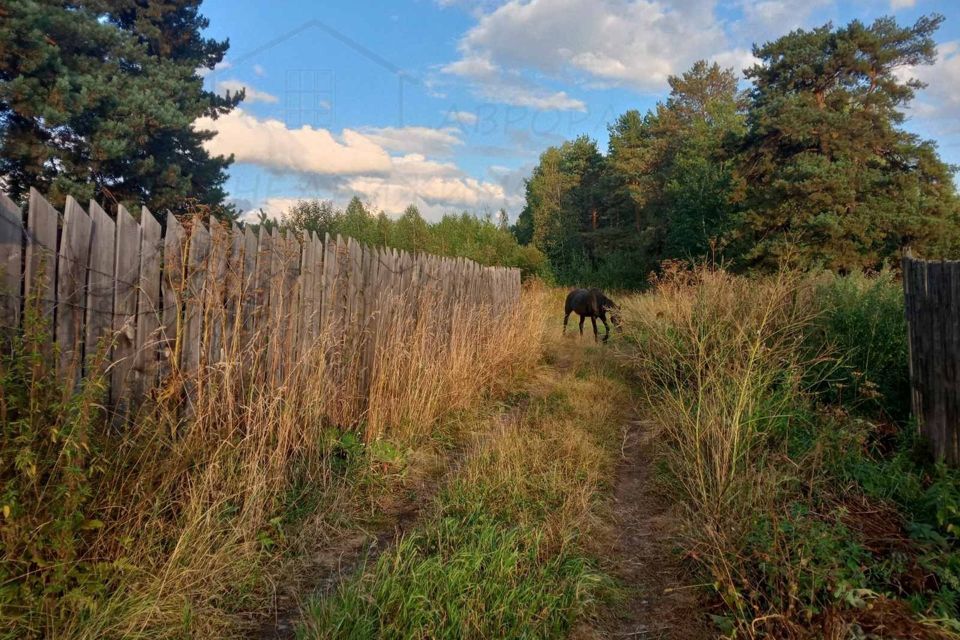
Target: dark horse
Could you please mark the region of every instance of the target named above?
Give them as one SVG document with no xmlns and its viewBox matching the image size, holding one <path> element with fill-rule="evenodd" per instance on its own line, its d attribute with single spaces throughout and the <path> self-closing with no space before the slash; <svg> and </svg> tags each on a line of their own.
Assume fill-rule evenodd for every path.
<svg viewBox="0 0 960 640">
<path fill-rule="evenodd" d="M 610 318 L 615 327 L 619 328 L 621 323 L 618 312 L 620 308 L 616 303 L 604 295 L 602 291 L 596 288 L 588 289 L 574 289 L 568 295 L 565 302 L 565 311 L 563 331 L 565 333 L 569 317 L 572 312 L 576 312 L 580 317 L 579 327 L 581 337 L 583 333 L 583 326 L 585 318 L 590 316 L 596 342 L 598 338 L 596 319 L 600 318 L 606 331 L 603 341 L 608 340 L 610 333 L 610 327 L 607 323 L 607 312 L 610 311 Z"/>
</svg>

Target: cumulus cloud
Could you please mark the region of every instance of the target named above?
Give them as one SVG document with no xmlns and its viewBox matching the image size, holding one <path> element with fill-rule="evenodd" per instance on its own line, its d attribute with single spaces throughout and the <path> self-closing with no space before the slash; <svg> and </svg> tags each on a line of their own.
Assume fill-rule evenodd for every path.
<svg viewBox="0 0 960 640">
<path fill-rule="evenodd" d="M 255 164 L 275 171 L 293 173 L 339 200 L 346 201 L 355 194 L 389 214 L 399 214 L 410 204 L 416 204 L 426 216 L 435 217 L 451 210 L 496 208 L 512 204 L 513 200 L 498 182 L 477 179 L 467 175 L 454 163 L 429 157 L 460 143 L 459 130 L 451 127 L 432 129 L 426 127 L 372 128 L 362 131 L 344 130 L 337 136 L 327 130 L 307 126 L 296 129 L 287 128 L 283 122 L 270 119 L 261 120 L 238 109 L 215 120 L 204 118 L 195 123 L 195 128 L 214 131 L 218 134 L 205 144 L 209 152 L 219 155 L 234 154 L 237 161 Z M 259 204 L 269 216 L 277 216 L 290 208 L 298 197 L 269 197 Z"/>
<path fill-rule="evenodd" d="M 525 100 L 523 105 L 538 108 L 582 108 L 582 103 L 560 92 L 548 96 L 534 93 L 522 91 L 523 85 L 502 70 L 524 68 L 555 78 L 567 77 L 572 73 L 584 75 L 596 83 L 630 87 L 645 91 L 662 91 L 669 75 L 681 72 L 696 60 L 729 48 L 723 28 L 714 15 L 715 0 L 683 0 L 675 3 L 662 0 L 511 0 L 480 18 L 459 42 L 460 59 L 443 67 L 444 72 L 472 79 L 485 99 L 495 99 L 498 94 L 509 104 L 518 104 L 521 97 Z"/>
<path fill-rule="evenodd" d="M 353 174 L 388 171 L 391 167 L 391 159 L 386 150 L 359 132 L 345 128 L 337 138 L 327 130 L 305 126 L 298 129 L 289 129 L 283 122 L 273 119 L 262 120 L 248 114 L 241 109 L 235 110 L 214 120 L 209 118 L 198 119 L 194 125 L 198 129 L 214 131 L 218 134 L 205 145 L 213 155 L 235 155 L 237 161 L 257 164 L 271 169 L 324 174 Z"/>
<path fill-rule="evenodd" d="M 433 155 L 446 155 L 452 152 L 455 147 L 464 143 L 459 136 L 460 130 L 454 127 L 435 128 L 412 126 L 407 127 L 390 127 L 376 128 L 372 127 L 361 129 L 362 133 L 375 143 L 390 151 L 402 153 L 415 153 Z"/>
<path fill-rule="evenodd" d="M 246 92 L 244 102 L 249 103 L 263 102 L 264 103 L 277 103 L 279 98 L 269 93 L 260 91 L 254 88 L 248 83 L 234 79 L 229 79 L 216 82 L 216 92 L 222 95 L 227 93 L 236 94 L 242 90 Z"/>
</svg>

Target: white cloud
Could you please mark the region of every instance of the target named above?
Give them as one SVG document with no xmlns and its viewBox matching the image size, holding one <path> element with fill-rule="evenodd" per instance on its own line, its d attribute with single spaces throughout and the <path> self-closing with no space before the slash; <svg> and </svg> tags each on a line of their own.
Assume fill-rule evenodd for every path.
<svg viewBox="0 0 960 640">
<path fill-rule="evenodd" d="M 710 60 L 717 63 L 724 68 L 731 68 L 740 76 L 742 76 L 742 71 L 762 62 L 752 54 L 751 50 L 742 48 L 736 48 L 729 50 L 720 52 L 711 56 Z"/>
<path fill-rule="evenodd" d="M 257 90 L 247 83 L 234 79 L 229 79 L 216 82 L 216 89 L 217 93 L 224 95 L 228 92 L 235 94 L 242 90 L 246 90 L 244 103 L 254 103 L 258 102 L 269 103 L 278 103 L 278 98 L 271 94 Z"/>
<path fill-rule="evenodd" d="M 215 72 L 231 68 L 233 64 L 226 60 L 222 60 L 221 62 L 215 64 L 215 66 L 211 69 L 205 67 L 201 67 L 196 70 L 197 75 L 202 78 Z"/>
<path fill-rule="evenodd" d="M 459 136 L 460 130 L 454 127 L 435 128 L 411 126 L 403 127 L 364 128 L 360 131 L 372 141 L 390 151 L 402 153 L 411 153 L 445 155 L 451 153 L 454 147 L 464 144 Z"/>
<path fill-rule="evenodd" d="M 195 128 L 215 131 L 219 134 L 206 143 L 206 148 L 214 155 L 235 155 L 237 161 L 257 164 L 271 169 L 322 174 L 352 174 L 389 171 L 391 160 L 386 150 L 359 132 L 347 129 L 343 130 L 338 139 L 325 129 L 317 129 L 307 126 L 297 129 L 288 129 L 283 122 L 273 119 L 260 120 L 238 109 L 216 119 L 202 118 L 196 121 Z"/>
<path fill-rule="evenodd" d="M 297 203 L 304 198 L 292 197 L 274 197 L 263 200 L 258 207 L 244 211 L 240 216 L 242 221 L 247 222 L 257 222 L 261 209 L 270 219 L 279 219 Z"/>
<path fill-rule="evenodd" d="M 216 131 L 217 135 L 205 144 L 209 152 L 218 155 L 234 154 L 237 161 L 257 164 L 275 171 L 294 173 L 322 185 L 329 195 L 345 201 L 355 194 L 390 214 L 399 214 L 410 204 L 416 204 L 426 216 L 434 218 L 451 210 L 496 208 L 516 203 L 498 182 L 481 180 L 467 176 L 455 163 L 436 160 L 417 150 L 438 153 L 461 143 L 455 128 L 430 129 L 426 127 L 380 128 L 361 131 L 343 130 L 338 136 L 326 130 L 307 127 L 291 130 L 278 120 L 261 120 L 237 109 L 215 120 L 204 118 L 195 123 L 195 128 Z M 271 216 L 279 215 L 297 201 L 297 197 L 272 197 L 259 204 Z"/>
<path fill-rule="evenodd" d="M 737 0 L 736 4 L 743 16 L 732 25 L 732 31 L 744 41 L 760 44 L 779 37 L 798 28 L 809 26 L 811 18 L 815 17 L 820 25 L 828 20 L 817 11 L 835 2 L 832 0 L 804 0 L 800 2 L 793 0 Z"/>
<path fill-rule="evenodd" d="M 914 7 L 916 3 L 916 0 L 891 0 L 890 2 L 891 10 L 895 11 L 901 9 Z"/>
<path fill-rule="evenodd" d="M 573 74 L 584 75 L 595 83 L 633 87 L 645 91 L 662 91 L 669 75 L 682 72 L 695 60 L 729 48 L 721 22 L 714 15 L 715 0 L 685 0 L 670 2 L 663 0 L 513 0 L 483 15 L 459 42 L 460 58 L 442 69 L 447 73 L 471 79 L 480 94 L 489 99 L 538 108 L 582 108 L 582 103 L 560 92 L 548 96 L 533 94 L 519 82 L 517 73 L 504 73 L 504 69 L 526 69 L 555 78 L 566 78 Z"/>
<path fill-rule="evenodd" d="M 446 114 L 447 121 L 454 122 L 470 126 L 476 124 L 478 121 L 478 117 L 475 113 L 466 111 L 452 111 Z"/>
<path fill-rule="evenodd" d="M 930 123 L 935 133 L 954 133 L 958 131 L 957 123 L 960 119 L 960 41 L 949 41 L 938 45 L 938 54 L 936 62 L 932 65 L 912 67 L 904 67 L 897 70 L 897 76 L 902 80 L 914 78 L 927 84 L 927 88 L 919 92 L 917 97 L 910 109 L 910 113 L 916 118 Z"/>
<path fill-rule="evenodd" d="M 253 73 L 259 77 L 264 77 L 266 74 L 265 70 L 263 66 L 259 64 L 253 64 Z"/>
<path fill-rule="evenodd" d="M 488 101 L 541 110 L 569 110 L 586 111 L 586 104 L 582 101 L 571 97 L 564 91 L 553 92 L 537 86 L 525 78 L 518 71 L 507 71 L 492 63 L 489 58 L 471 55 L 462 59 L 446 65 L 441 68 L 444 73 L 462 77 L 472 82 L 474 94 Z"/>
</svg>

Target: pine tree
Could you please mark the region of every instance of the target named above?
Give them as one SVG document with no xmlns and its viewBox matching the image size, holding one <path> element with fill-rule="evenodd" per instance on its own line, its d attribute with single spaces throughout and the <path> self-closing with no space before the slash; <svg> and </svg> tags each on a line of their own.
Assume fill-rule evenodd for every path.
<svg viewBox="0 0 960 640">
<path fill-rule="evenodd" d="M 902 80 L 895 71 L 902 66 L 932 63 L 935 53 L 933 34 L 942 21 L 942 16 L 923 17 L 910 27 L 901 27 L 891 18 L 880 18 L 868 27 L 856 20 L 837 30 L 829 24 L 811 31 L 798 30 L 753 50 L 761 62 L 746 73 L 755 83 L 741 165 L 745 205 L 741 236 L 744 264 L 771 267 L 784 261 L 800 266 L 818 265 L 840 270 L 874 267 L 896 256 L 900 248 L 911 243 L 923 252 L 936 251 L 945 234 L 957 234 L 957 205 L 950 168 L 940 161 L 932 144 L 902 130 L 903 111 L 921 83 Z"/>
<path fill-rule="evenodd" d="M 167 209 L 178 212 L 194 204 L 209 205 L 216 213 L 225 214 L 223 185 L 231 158 L 211 157 L 201 145 L 214 134 L 195 131 L 192 126 L 197 117 L 223 115 L 240 102 L 242 94 L 226 98 L 204 90 L 198 69 L 209 69 L 222 60 L 229 43 L 204 39 L 199 33 L 208 23 L 198 12 L 199 0 L 168 0 L 145 2 L 138 0 L 88 0 L 69 4 L 23 0 L 9 6 L 0 27 L 0 168 L 5 190 L 18 199 L 32 186 L 48 194 L 57 205 L 69 194 L 81 200 L 93 197 L 105 203 L 146 204 L 159 216 Z"/>
</svg>

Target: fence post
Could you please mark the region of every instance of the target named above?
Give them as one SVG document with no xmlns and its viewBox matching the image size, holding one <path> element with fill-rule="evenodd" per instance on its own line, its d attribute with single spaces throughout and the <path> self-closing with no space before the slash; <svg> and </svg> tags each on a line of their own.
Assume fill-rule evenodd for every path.
<svg viewBox="0 0 960 640">
<path fill-rule="evenodd" d="M 16 329 L 20 324 L 23 244 L 25 237 L 20 208 L 4 194 L 0 194 L 0 330 L 9 331 Z"/>
<path fill-rule="evenodd" d="M 931 443 L 936 457 L 954 465 L 960 463 L 960 355 L 960 263 L 941 261 L 937 262 L 918 260 L 907 254 L 902 258 L 905 315 L 908 323 L 908 334 L 912 408 L 920 431 Z"/>
</svg>

